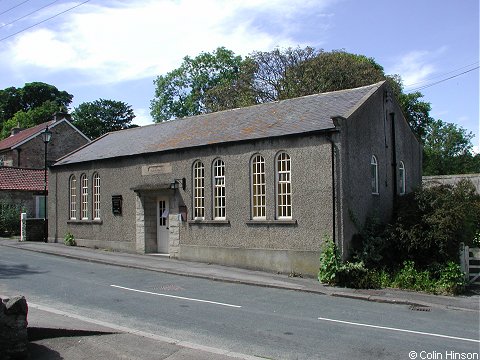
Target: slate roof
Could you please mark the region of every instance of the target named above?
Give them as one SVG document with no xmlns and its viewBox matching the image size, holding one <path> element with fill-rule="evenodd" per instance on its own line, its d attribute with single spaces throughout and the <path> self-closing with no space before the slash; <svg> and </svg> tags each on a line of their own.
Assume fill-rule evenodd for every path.
<svg viewBox="0 0 480 360">
<path fill-rule="evenodd" d="M 55 119 L 38 125 L 34 127 L 28 128 L 12 136 L 10 136 L 0 141 L 0 151 L 13 149 L 18 146 L 41 134 L 47 126 L 51 129 L 60 124 L 65 122 L 73 128 L 79 133 L 86 139 L 90 141 L 87 137 L 74 126 L 65 118 Z"/>
<path fill-rule="evenodd" d="M 174 150 L 207 145 L 274 137 L 320 131 L 327 131 L 335 128 L 331 117 L 340 116 L 347 118 L 368 98 L 385 83 L 380 82 L 375 84 L 358 88 L 312 95 L 219 112 L 206 114 L 135 128 L 113 132 L 109 133 L 86 145 L 59 160 L 54 166 L 64 165 L 74 163 Z"/>
<path fill-rule="evenodd" d="M 0 151 L 2 150 L 14 148 L 16 146 L 31 137 L 39 134 L 44 131 L 47 126 L 49 127 L 55 122 L 52 120 L 41 124 L 31 128 L 28 128 L 12 136 L 10 136 L 1 141 L 0 142 Z"/>
<path fill-rule="evenodd" d="M 44 169 L 31 169 L 11 167 L 0 167 L 0 190 L 34 191 L 44 191 Z M 47 180 L 47 190 L 48 188 L 48 178 Z"/>
</svg>

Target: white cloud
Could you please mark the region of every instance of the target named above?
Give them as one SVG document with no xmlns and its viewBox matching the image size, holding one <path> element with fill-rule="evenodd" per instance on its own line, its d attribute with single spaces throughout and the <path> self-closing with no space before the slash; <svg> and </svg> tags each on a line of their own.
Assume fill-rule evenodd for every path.
<svg viewBox="0 0 480 360">
<path fill-rule="evenodd" d="M 254 50 L 270 50 L 276 46 L 296 46 L 288 35 L 299 13 L 314 9 L 319 12 L 330 4 L 333 0 L 307 0 L 300 3 L 289 0 L 202 0 L 171 0 L 165 1 L 143 0 L 132 2 L 105 2 L 100 4 L 88 3 L 45 24 L 46 27 L 38 27 L 16 36 L 1 53 L 3 65 L 18 71 L 32 67 L 49 72 L 74 71 L 85 75 L 90 82 L 107 84 L 153 76 L 164 73 L 178 66 L 184 55 L 194 56 L 203 51 L 210 51 L 219 46 L 224 46 L 243 56 Z M 265 29 L 257 18 L 257 14 L 268 14 L 269 24 L 275 24 L 275 29 Z M 57 11 L 65 10 L 65 2 Z M 49 15 L 55 8 L 49 7 Z"/>
<path fill-rule="evenodd" d="M 388 73 L 393 74 L 400 74 L 406 89 L 423 85 L 426 80 L 432 77 L 438 70 L 437 66 L 435 64 L 440 56 L 447 50 L 444 46 L 434 51 L 412 51 L 400 56 L 399 60 L 395 61 L 395 62 L 391 69 L 388 69 Z"/>
<path fill-rule="evenodd" d="M 148 125 L 153 123 L 149 110 L 144 108 L 138 108 L 134 109 L 134 114 L 137 116 L 133 119 L 132 123 L 137 125 L 142 126 Z"/>
</svg>

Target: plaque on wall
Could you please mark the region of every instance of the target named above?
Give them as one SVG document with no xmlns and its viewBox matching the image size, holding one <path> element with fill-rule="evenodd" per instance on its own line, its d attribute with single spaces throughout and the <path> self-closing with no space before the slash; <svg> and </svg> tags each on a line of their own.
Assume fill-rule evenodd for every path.
<svg viewBox="0 0 480 360">
<path fill-rule="evenodd" d="M 122 195 L 112 195 L 112 211 L 114 215 L 122 215 Z"/>
</svg>

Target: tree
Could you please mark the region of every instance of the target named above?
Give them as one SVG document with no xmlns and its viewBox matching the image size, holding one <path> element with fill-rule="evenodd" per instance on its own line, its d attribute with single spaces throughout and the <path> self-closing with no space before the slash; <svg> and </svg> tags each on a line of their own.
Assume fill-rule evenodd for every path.
<svg viewBox="0 0 480 360">
<path fill-rule="evenodd" d="M 40 82 L 33 82 L 31 83 L 26 83 L 23 88 L 10 87 L 0 91 L 0 127 L 3 137 L 8 136 L 11 128 L 20 124 L 21 127 L 29 127 L 37 125 L 47 121 L 51 119 L 54 113 L 61 109 L 66 111 L 74 96 L 64 91 L 58 90 L 55 86 Z"/>
<path fill-rule="evenodd" d="M 27 128 L 32 127 L 45 122 L 52 119 L 53 114 L 60 110 L 59 109 L 58 104 L 53 101 L 45 101 L 42 105 L 31 109 L 26 111 L 21 110 L 15 113 L 13 117 L 3 123 L 3 127 L 1 133 L 1 137 L 5 138 L 9 136 L 12 128 L 16 127 Z"/>
<path fill-rule="evenodd" d="M 106 133 L 129 128 L 135 127 L 137 126 L 130 123 L 136 117 L 130 105 L 120 101 L 101 99 L 91 102 L 85 102 L 76 107 L 72 113 L 72 123 L 89 138 L 94 139 L 101 136 Z"/>
<path fill-rule="evenodd" d="M 212 54 L 208 53 L 202 53 L 193 59 L 188 56 L 185 57 L 181 66 L 163 76 L 158 76 L 154 83 L 156 87 L 155 92 L 155 97 L 151 102 L 151 114 L 156 123 L 178 117 L 185 117 L 205 113 L 210 111 L 205 100 L 205 95 L 207 91 L 217 85 L 229 83 L 238 76 L 239 69 L 242 64 L 242 58 L 236 55 L 231 51 L 221 47 L 215 50 Z"/>
<path fill-rule="evenodd" d="M 424 148 L 423 171 L 424 175 L 441 175 L 471 173 L 480 173 L 480 154 L 473 155 L 473 146 L 471 142 L 474 136 L 472 132 L 468 132 L 463 128 L 451 123 L 447 123 L 440 120 L 431 120 L 426 130 Z"/>
<path fill-rule="evenodd" d="M 339 50 L 327 52 L 310 47 L 278 49 L 268 52 L 254 52 L 244 59 L 226 48 L 219 48 L 211 54 L 203 53 L 193 59 L 187 56 L 180 67 L 155 80 L 155 97 L 151 103 L 152 116 L 156 122 L 182 117 L 246 106 L 324 92 L 360 87 L 384 80 L 388 80 L 412 129 L 419 139 L 423 143 L 428 123 L 432 120 L 429 115 L 430 103 L 421 101 L 423 95 L 418 92 L 410 94 L 404 94 L 401 78 L 397 75 L 389 76 L 385 75 L 383 67 L 372 58 Z"/>
</svg>

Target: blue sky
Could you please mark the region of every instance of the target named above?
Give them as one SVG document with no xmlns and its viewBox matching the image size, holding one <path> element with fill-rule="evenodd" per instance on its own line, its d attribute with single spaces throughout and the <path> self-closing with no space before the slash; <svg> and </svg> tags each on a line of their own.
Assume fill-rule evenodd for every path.
<svg viewBox="0 0 480 360">
<path fill-rule="evenodd" d="M 327 50 L 340 49 L 374 58 L 385 70 L 387 74 L 400 74 L 408 91 L 423 87 L 424 100 L 432 104 L 432 117 L 457 124 L 474 133 L 474 145 L 479 146 L 479 0 L 300 0 L 138 0 L 134 1 L 110 0 L 71 1 L 65 0 L 0 0 L 0 90 L 10 86 L 22 87 L 26 82 L 41 81 L 51 84 L 74 95 L 73 108 L 83 102 L 101 98 L 123 101 L 132 106 L 137 117 L 134 121 L 141 125 L 151 123 L 149 106 L 154 94 L 153 80 L 158 76 L 178 67 L 185 55 L 195 56 L 203 51 L 209 52 L 222 45 L 243 56 L 255 51 L 269 51 L 277 47 L 311 46 Z"/>
</svg>

